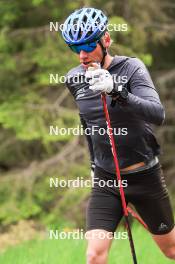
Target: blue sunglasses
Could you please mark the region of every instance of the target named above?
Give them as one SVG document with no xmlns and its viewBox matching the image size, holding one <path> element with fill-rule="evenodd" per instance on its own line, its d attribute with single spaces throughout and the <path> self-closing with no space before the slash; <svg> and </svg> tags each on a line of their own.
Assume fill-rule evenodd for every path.
<svg viewBox="0 0 175 264">
<path fill-rule="evenodd" d="M 76 45 L 69 45 L 70 49 L 74 52 L 78 54 L 82 51 L 81 50 L 85 51 L 86 52 L 90 52 L 94 51 L 97 46 L 97 45 L 99 41 L 100 40 L 96 40 L 96 41 L 88 43 Z"/>
</svg>

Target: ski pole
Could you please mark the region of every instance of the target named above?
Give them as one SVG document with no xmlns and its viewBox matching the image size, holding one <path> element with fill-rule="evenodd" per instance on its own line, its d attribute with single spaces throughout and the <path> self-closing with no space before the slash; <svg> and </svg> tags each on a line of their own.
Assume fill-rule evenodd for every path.
<svg viewBox="0 0 175 264">
<path fill-rule="evenodd" d="M 134 217 L 140 224 L 142 224 L 143 227 L 148 231 L 149 231 L 148 228 L 148 227 L 141 217 L 136 213 L 128 206 L 127 207 L 128 214 L 129 212 L 133 218 Z"/>
<path fill-rule="evenodd" d="M 106 120 L 108 131 L 110 131 L 109 136 L 111 147 L 112 152 L 115 165 L 116 173 L 117 178 L 120 183 L 121 181 L 121 177 L 120 172 L 119 165 L 117 157 L 117 153 L 114 139 L 111 126 L 109 114 L 106 101 L 106 96 L 103 92 L 101 96 L 102 97 L 103 107 L 106 119 Z M 120 184 L 119 188 L 120 192 L 121 199 L 123 210 L 124 215 L 127 229 L 130 245 L 132 255 L 134 264 L 137 264 L 137 260 L 136 255 L 134 243 L 133 239 L 130 225 L 128 217 L 128 212 L 127 207 L 123 186 Z"/>
</svg>

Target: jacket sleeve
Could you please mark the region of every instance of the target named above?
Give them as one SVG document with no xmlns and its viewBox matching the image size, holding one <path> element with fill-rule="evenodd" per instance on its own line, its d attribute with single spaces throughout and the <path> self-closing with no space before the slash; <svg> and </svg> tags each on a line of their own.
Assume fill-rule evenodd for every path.
<svg viewBox="0 0 175 264">
<path fill-rule="evenodd" d="M 155 88 L 151 78 L 148 71 L 145 66 L 140 60 L 136 59 L 137 65 L 137 66 L 132 74 L 128 84 L 130 91 L 128 97 L 128 102 L 126 107 L 130 109 L 130 111 L 134 112 L 137 116 L 143 120 L 157 125 L 161 125 L 163 122 L 165 118 L 165 113 L 163 105 L 162 105 L 158 94 Z"/>
<path fill-rule="evenodd" d="M 90 157 L 91 165 L 92 168 L 94 165 L 94 154 L 92 140 L 90 135 L 85 134 L 85 135 L 88 145 Z M 81 114 L 79 114 L 81 123 L 83 127 L 83 129 L 84 131 L 87 127 L 86 121 L 85 120 Z"/>
</svg>

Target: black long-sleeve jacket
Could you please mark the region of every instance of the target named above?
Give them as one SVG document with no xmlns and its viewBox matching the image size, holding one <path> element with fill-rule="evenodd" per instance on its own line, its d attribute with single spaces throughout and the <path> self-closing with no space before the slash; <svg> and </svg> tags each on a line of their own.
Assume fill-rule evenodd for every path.
<svg viewBox="0 0 175 264">
<path fill-rule="evenodd" d="M 128 100 L 124 106 L 116 103 L 115 107 L 111 107 L 111 98 L 107 95 L 107 103 L 115 140 L 120 168 L 123 168 L 141 161 L 143 161 L 147 164 L 152 158 L 160 153 L 160 147 L 153 133 L 151 124 L 160 125 L 164 122 L 165 114 L 164 109 L 160 101 L 159 96 L 155 88 L 148 71 L 142 61 L 136 58 L 131 58 L 123 56 L 115 56 L 107 70 L 113 75 L 114 80 L 127 88 L 129 93 Z M 72 70 L 67 74 L 67 86 L 74 98 L 79 109 L 80 117 L 85 130 L 89 129 L 87 134 L 91 131 L 91 135 L 85 135 L 87 137 L 90 153 L 91 161 L 94 161 L 96 165 L 111 173 L 115 173 L 115 169 L 108 134 L 103 132 L 108 130 L 107 129 L 100 92 L 94 92 L 89 89 L 89 85 L 84 76 L 85 72 L 84 68 L 80 65 Z"/>
</svg>

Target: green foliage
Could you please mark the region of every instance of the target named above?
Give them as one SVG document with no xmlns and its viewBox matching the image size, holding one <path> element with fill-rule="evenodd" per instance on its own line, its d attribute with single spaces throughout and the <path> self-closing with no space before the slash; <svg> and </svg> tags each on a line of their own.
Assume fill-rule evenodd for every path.
<svg viewBox="0 0 175 264">
<path fill-rule="evenodd" d="M 10 176 L 10 175 L 0 179 L 0 219 L 1 226 L 5 226 L 17 222 L 22 219 L 32 219 L 30 218 L 38 219 L 46 225 L 60 228 L 62 222 L 62 226 L 69 226 L 75 227 L 80 225 L 84 227 L 84 217 L 82 220 L 82 210 L 84 201 L 87 199 L 90 189 L 88 188 L 70 188 L 67 186 L 64 188 L 54 186 L 50 188 L 50 178 L 62 180 L 74 180 L 81 176 L 85 179 L 89 179 L 89 167 L 88 169 L 84 163 L 80 165 L 72 164 L 67 174 L 63 174 L 60 170 L 59 174 L 55 169 L 48 173 L 46 172 L 42 177 L 35 175 L 30 178 L 18 176 Z M 18 179 L 14 182 L 14 177 Z M 70 171 L 72 175 L 69 175 Z"/>
</svg>

